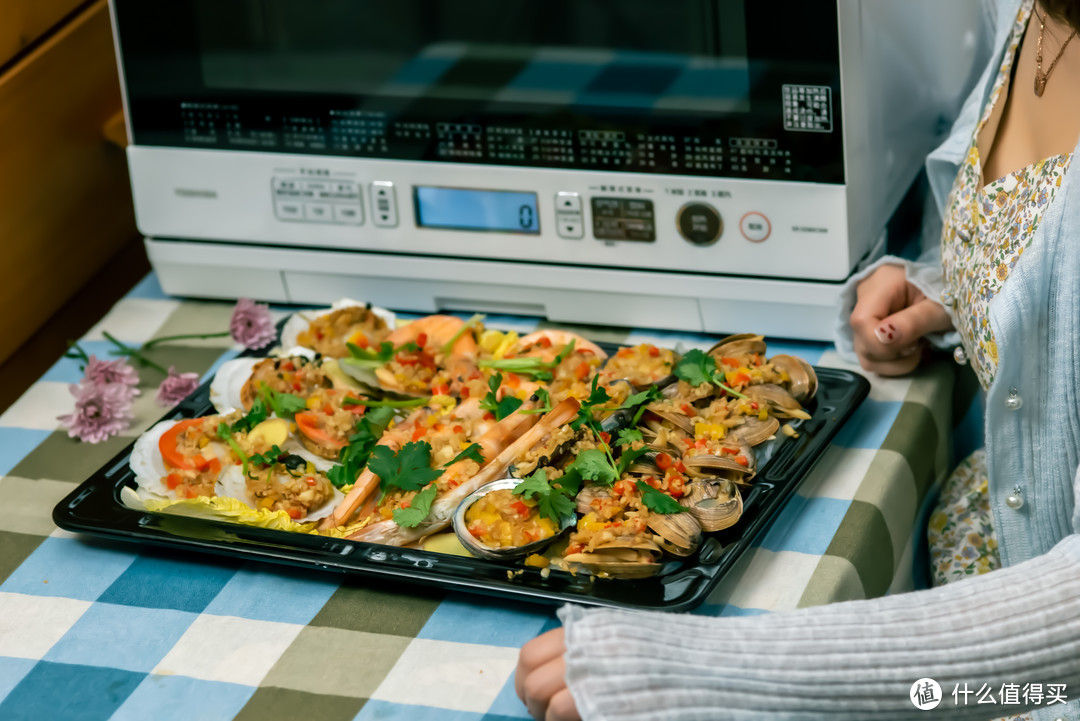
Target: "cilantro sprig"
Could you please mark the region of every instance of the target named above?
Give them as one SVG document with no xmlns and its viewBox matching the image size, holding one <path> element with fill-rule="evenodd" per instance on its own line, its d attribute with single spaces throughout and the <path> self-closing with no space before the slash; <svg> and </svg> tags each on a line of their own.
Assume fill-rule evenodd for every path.
<svg viewBox="0 0 1080 721">
<path fill-rule="evenodd" d="M 670 514 L 686 512 L 687 509 L 670 496 L 650 486 L 643 481 L 639 480 L 635 482 L 637 489 L 641 492 L 644 505 L 650 510 L 657 513 L 666 515 Z"/>
<path fill-rule="evenodd" d="M 418 493 L 412 498 L 408 507 L 394 509 L 392 516 L 394 522 L 403 527 L 414 528 L 424 521 L 430 512 L 431 506 L 437 494 L 437 487 L 433 482 Z"/>
<path fill-rule="evenodd" d="M 411 352 L 421 350 L 415 342 L 409 342 L 397 347 L 388 341 L 383 341 L 375 348 L 363 348 L 351 343 L 346 344 L 350 354 L 349 358 L 342 361 L 355 367 L 368 368 L 380 366 L 389 362 L 398 353 L 404 351 Z"/>
<path fill-rule="evenodd" d="M 742 399 L 746 399 L 745 395 L 739 393 L 725 384 L 722 373 L 717 369 L 715 359 L 711 356 L 698 349 L 691 349 L 675 365 L 673 372 L 676 377 L 692 385 L 697 386 L 707 383 L 712 383 L 730 395 Z"/>
<path fill-rule="evenodd" d="M 449 341 L 442 346 L 441 351 L 444 355 L 448 355 L 452 352 L 453 347 L 463 334 L 467 332 L 474 331 L 485 318 L 484 314 L 474 314 L 451 338 Z"/>
<path fill-rule="evenodd" d="M 501 400 L 497 400 L 497 392 L 501 385 L 503 378 L 502 373 L 497 373 L 488 380 L 489 391 L 480 402 L 480 407 L 493 413 L 497 421 L 502 420 L 520 408 L 523 403 L 522 400 L 511 395 L 505 395 Z"/>
<path fill-rule="evenodd" d="M 346 397 L 343 401 L 343 406 L 354 406 L 361 405 L 371 408 L 416 408 L 427 404 L 431 399 L 427 397 L 421 397 L 408 399 L 394 400 L 380 400 L 368 398 L 364 398 L 360 399 L 351 397 Z"/>
<path fill-rule="evenodd" d="M 640 430 L 636 428 L 623 428 L 618 431 L 616 444 L 629 446 L 638 441 L 643 441 L 643 436 Z"/>
<path fill-rule="evenodd" d="M 249 458 L 233 437 L 229 424 L 222 421 L 218 425 L 216 431 L 218 438 L 225 442 L 241 460 L 242 464 L 242 470 L 245 478 L 248 473 Z"/>
<path fill-rule="evenodd" d="M 574 498 L 580 489 L 581 483 L 580 479 L 567 475 L 549 482 L 547 478 L 546 469 L 538 469 L 514 488 L 512 493 L 527 500 L 535 497 L 538 501 L 538 514 L 560 525 L 575 514 Z"/>
<path fill-rule="evenodd" d="M 545 362 L 541 358 L 527 357 L 504 359 L 483 359 L 478 362 L 478 366 L 482 368 L 489 368 L 508 371 L 523 375 L 531 376 L 537 380 L 550 381 L 554 377 L 552 371 L 573 352 L 576 340 L 572 339 L 551 362 Z"/>
<path fill-rule="evenodd" d="M 270 387 L 264 382 L 260 382 L 258 390 L 259 396 L 273 413 L 279 417 L 284 418 L 290 417 L 306 408 L 306 402 L 304 398 L 293 394 L 277 391 Z"/>
<path fill-rule="evenodd" d="M 485 461 L 480 444 L 476 443 L 472 443 L 458 454 L 449 462 L 443 468 L 447 468 L 462 460 L 469 459 L 476 461 L 478 464 L 483 465 Z"/>
<path fill-rule="evenodd" d="M 339 452 L 339 464 L 331 468 L 327 475 L 332 484 L 337 488 L 354 483 L 360 472 L 366 467 L 369 458 L 379 439 L 388 426 L 393 417 L 393 409 L 382 407 L 368 411 L 360 418 L 355 427 L 355 433 L 349 437 L 349 443 Z"/>
<path fill-rule="evenodd" d="M 553 408 L 549 393 L 545 388 L 538 388 L 534 394 L 537 400 L 538 407 L 529 410 L 519 411 L 523 414 L 534 414 L 550 412 Z"/>
<path fill-rule="evenodd" d="M 235 423 L 230 426 L 231 433 L 248 432 L 268 417 L 269 415 L 266 404 L 262 397 L 256 397 L 250 410 Z"/>
</svg>

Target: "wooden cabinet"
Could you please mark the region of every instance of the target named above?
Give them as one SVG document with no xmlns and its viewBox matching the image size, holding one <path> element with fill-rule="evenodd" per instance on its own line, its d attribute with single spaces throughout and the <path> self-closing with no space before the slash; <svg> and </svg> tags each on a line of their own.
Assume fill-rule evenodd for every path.
<svg viewBox="0 0 1080 721">
<path fill-rule="evenodd" d="M 121 98 L 107 4 L 102 0 L 85 5 L 0 75 L 0 263 L 4 273 L 0 288 L 0 364 L 6 359 L 91 278 L 116 252 L 136 235 L 124 150 L 105 140 L 103 130 L 121 109 Z M 0 18 L 15 17 L 20 30 L 0 21 L 0 57 L 19 47 L 26 35 L 68 15 L 77 3 L 54 0 L 0 0 Z"/>
</svg>

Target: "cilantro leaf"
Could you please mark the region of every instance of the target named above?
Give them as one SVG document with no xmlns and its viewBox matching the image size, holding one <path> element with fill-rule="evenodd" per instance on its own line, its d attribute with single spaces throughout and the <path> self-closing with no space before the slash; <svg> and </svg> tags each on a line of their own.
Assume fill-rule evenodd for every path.
<svg viewBox="0 0 1080 721">
<path fill-rule="evenodd" d="M 431 505 L 437 494 L 437 488 L 435 484 L 430 484 L 412 498 L 409 507 L 393 509 L 393 521 L 401 527 L 414 528 L 424 521 L 430 512 Z"/>
<path fill-rule="evenodd" d="M 580 452 L 567 470 L 574 469 L 585 479 L 606 485 L 611 485 L 618 479 L 615 468 L 613 468 L 607 456 L 601 449 L 590 449 Z"/>
<path fill-rule="evenodd" d="M 260 383 L 259 390 L 259 395 L 274 413 L 279 417 L 285 418 L 305 409 L 307 400 L 299 396 L 274 390 L 264 383 Z"/>
<path fill-rule="evenodd" d="M 652 487 L 640 480 L 638 480 L 635 485 L 642 494 L 642 500 L 644 504 L 649 510 L 664 515 L 684 512 L 688 510 L 670 496 Z"/>
<path fill-rule="evenodd" d="M 628 448 L 622 452 L 617 463 L 617 474 L 619 479 L 636 460 L 650 451 L 648 447 L 644 446 L 638 449 Z"/>
<path fill-rule="evenodd" d="M 217 427 L 216 432 L 218 438 L 224 441 L 241 460 L 242 464 L 242 472 L 247 477 L 249 459 L 243 450 L 232 436 L 229 425 L 224 422 L 220 422 Z"/>
<path fill-rule="evenodd" d="M 267 418 L 269 414 L 265 402 L 262 397 L 256 397 L 250 410 L 234 424 L 232 425 L 230 430 L 234 433 L 241 432 L 248 432 L 258 424 Z"/>
<path fill-rule="evenodd" d="M 643 441 L 643 437 L 641 431 L 636 428 L 623 428 L 618 431 L 617 442 L 616 440 L 617 445 L 626 445 L 628 446 L 637 441 Z"/>
<path fill-rule="evenodd" d="M 353 483 L 366 465 L 373 449 L 393 417 L 394 412 L 392 408 L 378 408 L 367 411 L 360 419 L 355 426 L 356 433 L 349 437 L 349 444 L 339 452 L 339 465 L 334 465 L 326 475 L 334 486 L 339 488 Z"/>
<path fill-rule="evenodd" d="M 263 466 L 273 465 L 282 455 L 287 455 L 278 445 L 273 445 L 271 449 L 261 454 L 255 454 L 249 457 L 249 462 L 254 465 Z"/>
<path fill-rule="evenodd" d="M 584 424 L 591 423 L 594 408 L 611 400 L 611 396 L 606 389 L 598 385 L 599 375 L 594 375 L 592 380 L 589 397 L 581 402 L 578 414 L 570 424 L 572 429 L 577 430 Z"/>
<path fill-rule="evenodd" d="M 383 493 L 392 488 L 408 491 L 419 490 L 442 475 L 442 470 L 430 467 L 431 445 L 425 441 L 406 443 L 396 454 L 386 445 L 377 445 L 371 453 L 367 466 L 380 478 L 380 487 Z"/>
<path fill-rule="evenodd" d="M 522 414 L 532 414 L 545 413 L 549 412 L 553 409 L 549 394 L 547 390 L 543 388 L 538 388 L 534 394 L 537 399 L 539 406 L 529 410 L 521 411 Z"/>
<path fill-rule="evenodd" d="M 572 498 L 576 494 L 577 488 L 573 486 L 567 487 L 561 483 L 562 479 L 556 479 L 553 483 L 547 480 L 546 469 L 539 469 L 525 479 L 513 489 L 512 493 L 527 499 L 535 497 L 538 499 L 538 512 L 540 516 L 548 518 L 560 525 L 566 519 L 574 514 L 575 504 Z"/>
<path fill-rule="evenodd" d="M 524 403 L 520 398 L 508 395 L 503 397 L 498 403 L 495 412 L 496 420 L 502 420 L 516 411 Z"/>
<path fill-rule="evenodd" d="M 698 349 L 691 349 L 675 365 L 673 372 L 676 377 L 694 386 L 698 386 L 704 383 L 711 383 L 717 370 L 715 360 L 709 355 Z"/>
<path fill-rule="evenodd" d="M 471 459 L 477 462 L 478 464 L 483 465 L 485 461 L 481 451 L 481 446 L 477 443 L 473 443 L 459 453 L 448 463 L 444 465 L 444 469 L 464 459 Z"/>
</svg>

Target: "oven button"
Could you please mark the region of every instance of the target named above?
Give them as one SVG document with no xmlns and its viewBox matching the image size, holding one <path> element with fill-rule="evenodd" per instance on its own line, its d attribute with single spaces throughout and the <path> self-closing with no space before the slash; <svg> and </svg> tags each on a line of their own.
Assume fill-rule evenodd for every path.
<svg viewBox="0 0 1080 721">
<path fill-rule="evenodd" d="M 298 221 L 303 220 L 303 204 L 295 202 L 279 200 L 275 202 L 275 212 L 278 219 L 288 221 Z"/>
<path fill-rule="evenodd" d="M 679 233 L 688 241 L 696 245 L 710 245 L 718 240 L 723 232 L 723 222 L 719 212 L 709 204 L 695 202 L 684 205 L 677 213 L 676 222 Z"/>
<path fill-rule="evenodd" d="M 333 205 L 334 222 L 341 224 L 361 225 L 363 220 L 361 209 L 358 205 L 337 204 Z"/>
<path fill-rule="evenodd" d="M 333 222 L 333 216 L 332 205 L 328 203 L 317 203 L 313 202 L 304 204 L 304 217 L 306 221 L 321 222 Z"/>
<path fill-rule="evenodd" d="M 379 227 L 396 227 L 398 223 L 398 218 L 395 187 L 392 181 L 374 181 L 370 186 L 371 204 L 371 209 L 374 224 Z"/>
<path fill-rule="evenodd" d="M 580 213 L 573 215 L 561 213 L 557 215 L 557 225 L 558 235 L 563 238 L 572 239 L 581 239 L 584 235 L 584 225 Z"/>
<path fill-rule="evenodd" d="M 582 210 L 582 203 L 580 195 L 575 192 L 562 191 L 557 193 L 555 200 L 556 213 L 573 213 L 580 214 Z"/>
<path fill-rule="evenodd" d="M 740 219 L 740 231 L 745 238 L 753 242 L 762 242 L 770 236 L 771 232 L 771 223 L 765 215 L 759 212 L 748 212 Z"/>
</svg>

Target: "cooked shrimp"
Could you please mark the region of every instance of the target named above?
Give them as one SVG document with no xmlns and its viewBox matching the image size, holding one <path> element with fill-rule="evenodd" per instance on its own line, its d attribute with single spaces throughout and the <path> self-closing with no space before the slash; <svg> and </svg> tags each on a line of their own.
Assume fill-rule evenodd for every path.
<svg viewBox="0 0 1080 721">
<path fill-rule="evenodd" d="M 387 338 L 396 348 L 412 342 L 419 350 L 399 353 L 388 363 L 374 372 L 379 382 L 385 390 L 414 395 L 445 394 L 457 393 L 465 381 L 477 373 L 478 348 L 473 334 L 464 321 L 454 316 L 433 315 L 418 319 L 391 332 Z"/>
<path fill-rule="evenodd" d="M 534 446 L 545 436 L 571 420 L 577 414 L 580 404 L 576 399 L 567 399 L 522 433 L 522 427 L 531 416 L 511 415 L 499 424 L 503 428 L 493 428 L 488 434 L 497 434 L 503 441 L 516 437 L 512 442 L 502 445 L 502 450 L 488 460 L 478 473 L 440 496 L 432 505 L 428 518 L 415 528 L 406 528 L 390 520 L 380 521 L 369 525 L 348 537 L 354 540 L 400 546 L 406 545 L 445 528 L 448 524 L 457 505 L 467 496 L 485 484 L 502 476 L 514 460 Z M 444 476 L 453 475 L 466 461 L 462 461 L 445 470 Z M 499 444 L 492 436 L 492 448 Z"/>
<path fill-rule="evenodd" d="M 551 361 L 572 341 L 575 345 L 575 352 L 590 352 L 603 361 L 608 355 L 596 344 L 577 334 L 569 331 L 557 329 L 542 329 L 524 336 L 517 341 L 516 345 L 521 355 L 544 357 L 546 361 Z"/>
</svg>

